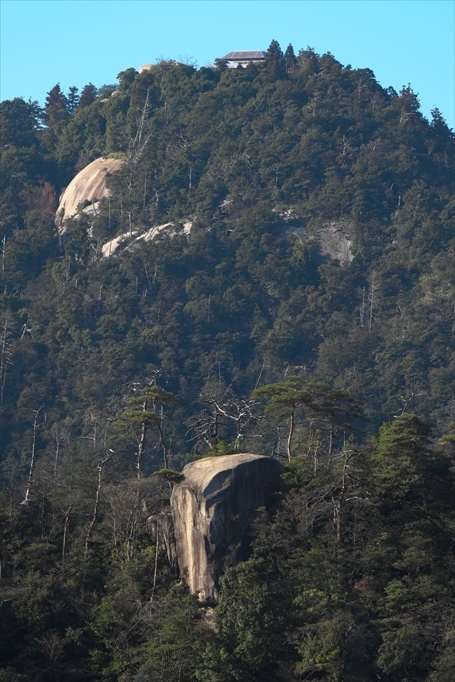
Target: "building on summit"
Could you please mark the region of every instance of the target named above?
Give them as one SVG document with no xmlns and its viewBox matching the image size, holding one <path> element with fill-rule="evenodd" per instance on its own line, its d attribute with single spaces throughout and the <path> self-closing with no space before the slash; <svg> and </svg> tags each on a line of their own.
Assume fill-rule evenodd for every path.
<svg viewBox="0 0 455 682">
<path fill-rule="evenodd" d="M 233 68 L 239 66 L 245 67 L 252 63 L 260 63 L 265 61 L 266 52 L 260 50 L 258 51 L 234 51 L 229 53 L 221 59 L 228 62 L 228 67 Z"/>
</svg>

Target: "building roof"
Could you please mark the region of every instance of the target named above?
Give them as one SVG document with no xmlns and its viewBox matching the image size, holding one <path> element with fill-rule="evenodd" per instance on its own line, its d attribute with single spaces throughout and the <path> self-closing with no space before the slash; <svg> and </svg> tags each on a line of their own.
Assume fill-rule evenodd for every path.
<svg viewBox="0 0 455 682">
<path fill-rule="evenodd" d="M 223 59 L 229 61 L 240 61 L 261 60 L 265 60 L 265 52 L 260 50 L 256 51 L 234 51 L 227 54 Z"/>
</svg>

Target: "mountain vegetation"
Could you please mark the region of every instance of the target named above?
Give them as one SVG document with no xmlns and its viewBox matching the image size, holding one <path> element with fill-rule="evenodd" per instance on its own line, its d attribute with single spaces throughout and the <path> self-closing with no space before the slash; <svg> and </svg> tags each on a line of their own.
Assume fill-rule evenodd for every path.
<svg viewBox="0 0 455 682">
<path fill-rule="evenodd" d="M 58 83 L 48 92 L 44 108 L 23 99 L 1 102 L 0 425 L 1 432 L 0 681 L 179 682 L 294 682 L 306 680 L 334 682 L 452 682 L 455 672 L 454 351 L 454 136 L 437 108 L 428 122 L 410 85 L 398 92 L 381 87 L 371 70 L 341 65 L 332 54 L 282 48 L 273 40 L 263 63 L 231 69 L 221 59 L 209 68 L 162 60 L 141 73 L 131 68 L 119 73 L 117 85 L 74 87 L 65 94 Z M 189 459 L 243 451 L 267 454 L 286 464 L 285 484 L 272 518 L 264 512 L 255 525 L 250 559 L 227 571 L 213 614 L 182 588 L 161 547 L 152 543 L 146 521 Z M 123 161 L 95 215 L 69 220 L 59 236 L 54 222 L 59 196 L 75 175 L 94 159 L 113 156 Z M 102 259 L 101 245 L 119 235 L 171 222 L 176 228 Z M 321 235 L 328 230 L 348 241 L 352 257 L 342 263 L 321 247 Z"/>
</svg>

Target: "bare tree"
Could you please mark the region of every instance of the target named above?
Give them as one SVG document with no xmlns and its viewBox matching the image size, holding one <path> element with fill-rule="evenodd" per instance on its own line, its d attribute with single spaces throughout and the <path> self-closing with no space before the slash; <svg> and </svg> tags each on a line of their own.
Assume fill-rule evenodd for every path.
<svg viewBox="0 0 455 682">
<path fill-rule="evenodd" d="M 2 325 L 0 353 L 0 407 L 3 407 L 4 397 L 4 393 L 8 366 L 12 365 L 12 355 L 13 357 L 11 339 L 11 313 L 8 308 L 5 313 L 3 323 Z"/>
<path fill-rule="evenodd" d="M 375 314 L 374 313 L 377 302 L 375 297 L 378 287 L 375 282 L 375 272 L 372 273 L 368 298 L 369 309 L 368 318 L 368 330 L 371 334 L 373 322 L 375 318 Z"/>
<path fill-rule="evenodd" d="M 200 395 L 203 407 L 202 414 L 189 420 L 190 431 L 194 432 L 194 439 L 196 443 L 196 447 L 205 446 L 212 449 L 220 437 L 234 430 L 234 452 L 238 452 L 241 444 L 246 438 L 259 438 L 261 434 L 252 434 L 248 432 L 249 424 L 259 422 L 260 418 L 255 412 L 255 408 L 258 402 L 251 398 L 246 400 L 237 398 L 230 385 L 224 392 L 216 389 Z"/>
<path fill-rule="evenodd" d="M 33 430 L 32 445 L 30 461 L 30 466 L 27 484 L 25 496 L 23 503 L 28 503 L 33 479 L 34 467 L 35 467 L 36 449 L 37 424 L 39 412 L 42 408 L 37 409 L 32 412 L 34 413 Z"/>
<path fill-rule="evenodd" d="M 88 551 L 89 542 L 97 519 L 100 500 L 101 492 L 103 471 L 111 458 L 116 454 L 111 448 L 99 462 L 98 460 L 97 467 L 98 474 L 97 479 L 97 486 L 93 511 L 91 520 L 86 533 L 84 557 L 86 558 Z"/>
</svg>

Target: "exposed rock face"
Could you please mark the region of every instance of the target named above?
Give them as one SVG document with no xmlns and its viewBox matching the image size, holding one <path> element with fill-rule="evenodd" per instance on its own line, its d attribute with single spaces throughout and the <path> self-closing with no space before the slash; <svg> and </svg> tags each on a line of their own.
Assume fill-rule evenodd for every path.
<svg viewBox="0 0 455 682">
<path fill-rule="evenodd" d="M 344 226 L 336 223 L 331 223 L 319 229 L 317 237 L 319 243 L 321 254 L 333 260 L 337 260 L 342 265 L 346 265 L 352 262 L 354 256 L 351 250 L 351 241 L 344 231 Z"/>
<path fill-rule="evenodd" d="M 248 547 L 248 530 L 257 513 L 257 509 L 266 505 L 271 493 L 279 488 L 283 469 L 277 461 L 269 457 L 250 454 L 237 454 L 198 460 L 185 466 L 182 473 L 184 479 L 174 487 L 171 497 L 171 506 L 174 522 L 174 531 L 178 563 L 181 577 L 192 593 L 198 594 L 201 601 L 208 603 L 216 603 L 218 596 L 218 580 L 226 568 L 245 558 Z"/>
<path fill-rule="evenodd" d="M 174 571 L 178 569 L 174 529 L 174 525 L 171 507 L 168 499 L 161 499 L 154 507 L 151 511 L 151 515 L 147 518 L 147 530 L 153 543 L 163 547 L 166 551 L 169 562 Z"/>
<path fill-rule="evenodd" d="M 123 250 L 132 250 L 142 241 L 147 242 L 151 241 L 162 232 L 165 231 L 171 236 L 177 233 L 176 225 L 173 223 L 167 223 L 155 226 L 137 236 L 137 231 L 127 232 L 117 236 L 112 240 L 104 244 L 101 250 L 101 257 L 109 257 Z M 188 235 L 191 233 L 192 221 L 186 221 L 183 225 L 183 234 Z"/>
<path fill-rule="evenodd" d="M 120 168 L 122 161 L 118 159 L 111 159 L 99 158 L 92 162 L 76 175 L 62 194 L 56 216 L 55 221 L 60 232 L 64 231 L 64 221 L 81 213 L 81 207 L 88 202 L 92 205 L 103 197 L 107 195 L 106 180 L 107 173 L 112 173 Z M 92 212 L 97 209 L 92 208 Z"/>
<path fill-rule="evenodd" d="M 304 227 L 301 218 L 290 209 L 283 211 L 276 211 L 283 220 L 284 224 L 286 230 L 295 234 L 306 241 L 310 241 L 317 242 L 319 246 L 319 252 L 323 259 L 328 259 L 336 261 L 342 266 L 349 265 L 355 257 L 351 249 L 352 242 L 349 236 L 350 224 L 343 220 L 329 221 Z"/>
<path fill-rule="evenodd" d="M 131 232 L 124 233 L 115 237 L 114 239 L 110 240 L 103 245 L 101 249 L 101 257 L 103 258 L 108 257 L 112 255 L 126 242 L 137 235 L 137 231 L 135 230 Z"/>
</svg>

